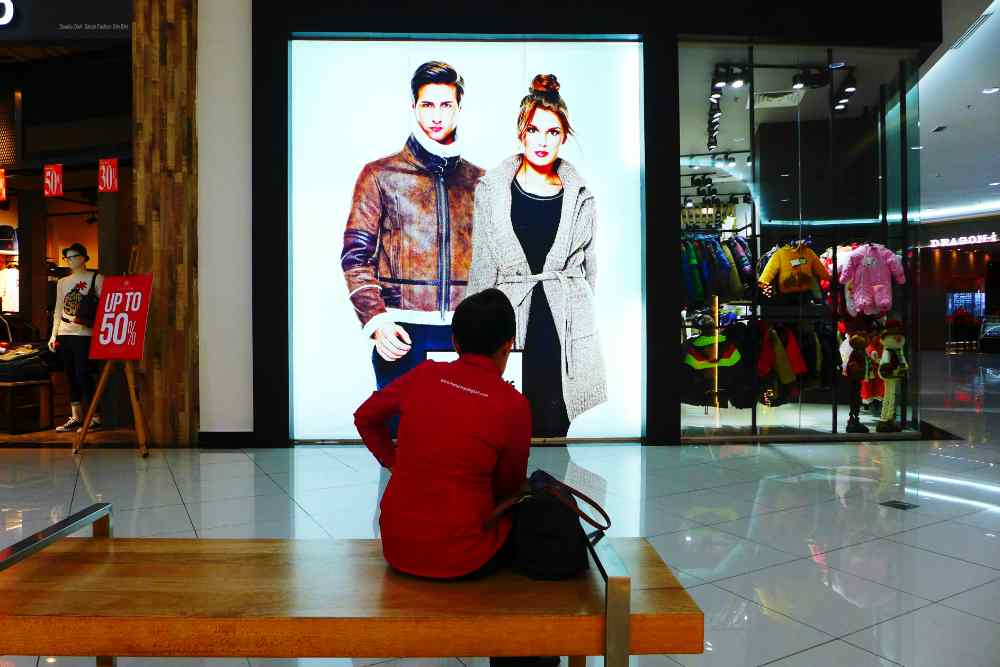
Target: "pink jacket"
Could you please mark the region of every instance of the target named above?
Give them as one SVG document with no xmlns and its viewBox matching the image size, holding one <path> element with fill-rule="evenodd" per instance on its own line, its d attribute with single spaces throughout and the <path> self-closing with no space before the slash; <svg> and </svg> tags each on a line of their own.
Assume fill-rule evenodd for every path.
<svg viewBox="0 0 1000 667">
<path fill-rule="evenodd" d="M 870 315 L 879 315 L 892 309 L 892 282 L 893 278 L 899 284 L 905 284 L 905 277 L 901 261 L 892 251 L 879 244 L 866 244 L 858 247 L 851 255 L 847 266 L 839 276 L 842 284 L 852 283 L 855 305 L 858 311 Z"/>
</svg>

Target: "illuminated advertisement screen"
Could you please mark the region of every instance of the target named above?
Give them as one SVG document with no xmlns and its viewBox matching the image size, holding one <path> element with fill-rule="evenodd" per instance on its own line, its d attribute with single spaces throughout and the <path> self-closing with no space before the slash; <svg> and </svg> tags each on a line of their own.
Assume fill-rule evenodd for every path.
<svg viewBox="0 0 1000 667">
<path fill-rule="evenodd" d="M 507 373 L 531 403 L 536 437 L 638 437 L 641 433 L 643 390 L 643 133 L 642 44 L 636 40 L 609 38 L 565 41 L 298 39 L 289 42 L 290 243 L 293 436 L 296 440 L 355 439 L 353 412 L 371 393 L 425 360 L 451 360 L 450 321 L 455 308 L 467 294 L 494 287 L 509 296 L 517 315 L 516 359 Z M 275 258 L 275 271 L 285 271 L 283 259 Z M 255 354 L 267 354 L 266 345 L 255 344 Z"/>
</svg>

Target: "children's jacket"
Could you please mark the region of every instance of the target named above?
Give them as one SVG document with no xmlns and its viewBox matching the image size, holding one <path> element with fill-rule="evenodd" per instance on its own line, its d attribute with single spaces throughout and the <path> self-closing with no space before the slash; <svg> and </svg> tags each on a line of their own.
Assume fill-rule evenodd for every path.
<svg viewBox="0 0 1000 667">
<path fill-rule="evenodd" d="M 802 244 L 794 247 L 785 245 L 772 255 L 760 277 L 761 283 L 770 284 L 777 275 L 779 292 L 787 294 L 810 291 L 813 284 L 813 278 L 828 279 L 829 274 L 826 268 L 812 249 Z"/>
<path fill-rule="evenodd" d="M 854 304 L 857 311 L 870 315 L 879 315 L 892 309 L 892 280 L 901 285 L 905 283 L 905 276 L 900 258 L 890 250 L 879 244 L 865 244 L 857 248 L 851 255 L 847 266 L 841 274 L 840 279 L 842 283 L 852 283 Z"/>
</svg>

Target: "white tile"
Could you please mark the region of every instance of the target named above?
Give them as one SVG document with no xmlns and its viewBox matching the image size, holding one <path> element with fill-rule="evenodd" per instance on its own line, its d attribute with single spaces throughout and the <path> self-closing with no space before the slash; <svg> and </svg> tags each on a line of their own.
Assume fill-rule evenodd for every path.
<svg viewBox="0 0 1000 667">
<path fill-rule="evenodd" d="M 185 463 L 190 465 L 201 464 L 226 463 L 244 461 L 248 458 L 247 453 L 242 450 L 202 449 L 162 449 L 167 460 L 170 465 Z"/>
<path fill-rule="evenodd" d="M 958 517 L 953 520 L 954 522 L 994 531 L 1000 531 L 1000 510 L 984 510 L 979 512 Z"/>
<path fill-rule="evenodd" d="M 634 495 L 639 494 L 645 498 L 654 498 L 691 491 L 724 487 L 755 479 L 755 475 L 725 468 L 713 463 L 709 463 L 676 468 L 672 468 L 646 473 L 642 489 L 633 487 L 627 490 L 616 490 L 616 493 Z"/>
<path fill-rule="evenodd" d="M 246 454 L 258 468 L 268 473 L 286 474 L 298 466 L 308 466 L 310 462 L 325 462 L 331 459 L 324 451 L 319 449 L 313 450 L 301 447 L 294 448 L 257 450 L 246 450 Z"/>
<path fill-rule="evenodd" d="M 182 503 L 178 489 L 172 478 L 151 472 L 147 475 L 132 477 L 126 475 L 107 481 L 96 481 L 92 483 L 83 476 L 76 488 L 73 504 L 74 512 L 91 504 L 104 502 L 111 503 L 116 511 L 178 505 Z"/>
<path fill-rule="evenodd" d="M 227 526 L 242 525 L 250 523 L 272 523 L 281 521 L 290 522 L 302 510 L 296 503 L 286 496 L 262 496 L 258 497 L 234 499 L 188 504 L 187 509 L 193 523 L 199 532 Z"/>
<path fill-rule="evenodd" d="M 902 510 L 885 506 L 872 500 L 865 499 L 860 496 L 853 496 L 845 500 L 842 518 L 848 525 L 855 526 L 869 534 L 883 537 L 944 521 L 946 517 L 936 514 L 925 512 L 920 509 Z"/>
<path fill-rule="evenodd" d="M 39 660 L 37 656 L 0 656 L 0 667 L 37 667 L 38 660 Z"/>
<path fill-rule="evenodd" d="M 294 515 L 294 519 L 290 520 L 270 522 L 258 522 L 220 527 L 200 531 L 200 537 L 207 539 L 225 538 L 230 539 L 288 539 L 311 540 L 330 540 L 330 536 L 319 524 L 305 513 L 300 511 Z"/>
<path fill-rule="evenodd" d="M 757 515 L 731 522 L 717 524 L 713 528 L 798 556 L 805 556 L 871 540 L 876 537 L 863 531 L 861 525 L 852 521 L 838 501 L 829 501 L 801 508 Z"/>
<path fill-rule="evenodd" d="M 259 496 L 286 496 L 285 492 L 266 474 L 258 471 L 253 477 L 234 479 L 225 479 L 203 482 L 178 480 L 178 488 L 185 504 L 193 504 L 221 500 L 258 497 Z"/>
<path fill-rule="evenodd" d="M 308 513 L 317 518 L 330 515 L 340 515 L 346 513 L 371 513 L 378 505 L 384 486 L 379 483 L 368 483 L 346 487 L 339 487 L 310 491 L 296 491 L 293 496 L 294 500 Z"/>
<path fill-rule="evenodd" d="M 830 567 L 930 600 L 939 600 L 994 580 L 998 574 L 995 570 L 933 553 L 886 539 L 881 539 L 825 553 L 825 559 Z"/>
<path fill-rule="evenodd" d="M 1000 578 L 998 580 L 942 601 L 941 604 L 996 622 L 1000 624 Z"/>
<path fill-rule="evenodd" d="M 928 601 L 828 567 L 821 558 L 796 561 L 718 582 L 717 586 L 834 636 L 843 636 L 929 604 Z"/>
<path fill-rule="evenodd" d="M 932 605 L 866 630 L 845 637 L 844 641 L 910 667 L 937 667 L 945 665 L 968 667 L 996 667 L 1000 653 L 1000 625 L 939 605 Z"/>
<path fill-rule="evenodd" d="M 212 463 L 193 461 L 174 462 L 170 467 L 172 473 L 179 484 L 183 482 L 192 483 L 196 481 L 205 483 L 220 480 L 248 478 L 261 473 L 260 469 L 248 458 L 244 457 L 242 460 L 238 459 L 223 463 Z"/>
<path fill-rule="evenodd" d="M 168 467 L 168 462 L 163 450 L 151 449 L 147 457 L 140 457 L 134 449 L 84 449 L 78 456 L 80 466 L 94 472 L 105 471 L 116 471 L 145 470 Z"/>
<path fill-rule="evenodd" d="M 752 500 L 758 507 L 774 509 L 792 509 L 834 500 L 838 497 L 835 481 L 828 476 L 814 472 L 777 478 L 765 478 L 749 483 L 733 485 L 717 491 Z"/>
<path fill-rule="evenodd" d="M 965 525 L 948 521 L 895 535 L 890 538 L 894 541 L 925 549 L 937 553 L 1000 570 L 1000 532 Z"/>
<path fill-rule="evenodd" d="M 898 664 L 838 640 L 822 645 L 774 662 L 768 663 L 768 667 L 894 667 Z"/>
<path fill-rule="evenodd" d="M 705 652 L 699 655 L 672 655 L 671 657 L 684 666 L 731 667 L 756 666 L 829 641 L 832 637 L 714 586 L 707 585 L 691 589 L 691 595 L 705 614 Z"/>
<path fill-rule="evenodd" d="M 720 490 L 699 490 L 652 499 L 649 503 L 661 506 L 666 511 L 693 522 L 709 525 L 731 521 L 746 517 L 752 514 L 774 511 L 774 508 L 766 508 L 757 504 L 751 499 Z"/>
<path fill-rule="evenodd" d="M 700 527 L 700 525 L 681 518 L 667 511 L 661 506 L 648 501 L 622 498 L 615 496 L 607 499 L 602 506 L 611 518 L 612 522 L 608 535 L 612 537 L 631 537 L 635 536 L 650 537 L 681 530 Z M 580 506 L 599 522 L 604 520 L 595 512 L 581 501 Z"/>
<path fill-rule="evenodd" d="M 112 529 L 114 537 L 147 537 L 189 531 L 193 529 L 192 523 L 184 506 L 179 505 L 155 508 L 123 511 L 114 511 L 112 518 Z"/>
<path fill-rule="evenodd" d="M 324 459 L 313 464 L 296 464 L 293 473 L 268 473 L 277 485 L 291 495 L 301 492 L 376 482 L 380 479 L 381 469 L 370 468 L 361 470 L 356 470 L 343 463 L 328 459 Z"/>
<path fill-rule="evenodd" d="M 664 561 L 673 568 L 681 570 L 709 582 L 742 574 L 797 559 L 795 556 L 710 528 L 701 528 L 663 535 L 649 540 Z"/>
</svg>

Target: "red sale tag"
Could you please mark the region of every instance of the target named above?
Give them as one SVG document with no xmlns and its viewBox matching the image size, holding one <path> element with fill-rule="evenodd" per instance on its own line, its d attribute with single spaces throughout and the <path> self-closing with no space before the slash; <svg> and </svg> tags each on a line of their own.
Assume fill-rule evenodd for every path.
<svg viewBox="0 0 1000 667">
<path fill-rule="evenodd" d="M 118 159 L 101 159 L 99 162 L 99 176 L 98 191 L 102 193 L 111 193 L 119 191 L 118 170 Z"/>
<path fill-rule="evenodd" d="M 0 201 L 7 201 L 6 183 L 6 179 L 5 170 L 0 169 Z"/>
<path fill-rule="evenodd" d="M 90 359 L 141 360 L 143 356 L 153 278 L 152 274 L 125 276 L 109 276 L 104 278 L 90 351 Z"/>
<path fill-rule="evenodd" d="M 45 197 L 62 197 L 64 193 L 63 190 L 63 168 L 61 164 L 44 165 L 44 172 L 43 193 Z"/>
</svg>

